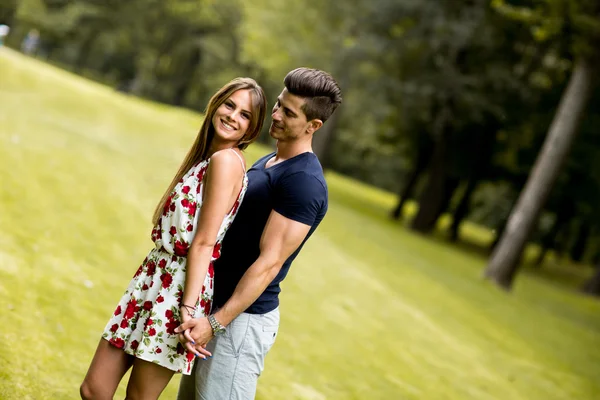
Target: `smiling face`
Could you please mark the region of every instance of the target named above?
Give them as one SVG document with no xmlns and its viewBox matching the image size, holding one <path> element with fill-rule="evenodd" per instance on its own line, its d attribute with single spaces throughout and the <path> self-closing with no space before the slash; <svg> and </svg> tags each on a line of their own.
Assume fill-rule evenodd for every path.
<svg viewBox="0 0 600 400">
<path fill-rule="evenodd" d="M 307 119 L 302 107 L 305 101 L 302 97 L 297 96 L 290 93 L 284 88 L 277 100 L 272 110 L 272 122 L 269 131 L 270 135 L 275 139 L 283 141 L 295 140 L 307 133 L 310 127 L 310 123 Z"/>
<path fill-rule="evenodd" d="M 212 119 L 212 123 L 215 133 L 213 141 L 217 141 L 219 145 L 236 145 L 246 133 L 249 127 L 252 116 L 252 98 L 250 90 L 243 89 L 235 92 L 220 105 L 215 112 Z"/>
</svg>

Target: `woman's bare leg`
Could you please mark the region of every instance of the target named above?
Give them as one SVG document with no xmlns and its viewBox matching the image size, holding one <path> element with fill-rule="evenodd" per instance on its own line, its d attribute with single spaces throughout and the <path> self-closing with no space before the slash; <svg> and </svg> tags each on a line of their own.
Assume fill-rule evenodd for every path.
<svg viewBox="0 0 600 400">
<path fill-rule="evenodd" d="M 134 362 L 132 371 L 127 388 L 126 400 L 132 400 L 145 399 L 143 400 L 157 399 L 169 382 L 175 372 L 153 363 L 136 358 Z"/>
<path fill-rule="evenodd" d="M 87 400 L 96 400 L 113 399 L 114 394 L 122 378 L 133 363 L 134 357 L 127 354 L 124 351 L 113 346 L 106 339 L 101 339 L 85 378 L 80 388 L 80 394 L 82 399 Z"/>
</svg>

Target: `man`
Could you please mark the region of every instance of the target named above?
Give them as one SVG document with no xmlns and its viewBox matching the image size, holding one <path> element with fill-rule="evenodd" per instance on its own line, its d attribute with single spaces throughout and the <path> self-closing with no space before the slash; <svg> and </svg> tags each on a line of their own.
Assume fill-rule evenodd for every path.
<svg viewBox="0 0 600 400">
<path fill-rule="evenodd" d="M 286 276 L 292 262 L 325 215 L 328 203 L 328 195 L 321 165 L 312 151 L 312 138 L 342 101 L 340 88 L 333 78 L 321 70 L 299 68 L 288 73 L 284 80 L 285 86 L 273 108 L 270 135 L 277 140 L 277 151 L 258 160 L 248 172 L 249 186 L 237 216 L 223 242 L 223 251 L 215 266 L 214 315 L 189 321 L 178 328 L 176 332 L 185 332 L 185 339 L 180 335 L 188 350 L 215 357 L 197 359 L 192 375 L 182 377 L 177 399 L 254 399 L 258 377 L 264 368 L 264 358 L 274 342 L 279 323 L 279 284 Z"/>
</svg>

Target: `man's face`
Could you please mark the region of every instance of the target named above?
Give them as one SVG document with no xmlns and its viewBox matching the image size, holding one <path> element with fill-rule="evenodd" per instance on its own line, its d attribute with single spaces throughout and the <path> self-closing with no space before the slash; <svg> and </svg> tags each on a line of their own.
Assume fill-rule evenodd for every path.
<svg viewBox="0 0 600 400">
<path fill-rule="evenodd" d="M 284 88 L 277 100 L 272 110 L 272 122 L 269 131 L 270 135 L 275 139 L 282 141 L 293 141 L 301 137 L 306 134 L 309 127 L 309 122 L 301 108 L 305 100 L 301 97 L 292 94 L 288 92 L 287 88 Z"/>
</svg>

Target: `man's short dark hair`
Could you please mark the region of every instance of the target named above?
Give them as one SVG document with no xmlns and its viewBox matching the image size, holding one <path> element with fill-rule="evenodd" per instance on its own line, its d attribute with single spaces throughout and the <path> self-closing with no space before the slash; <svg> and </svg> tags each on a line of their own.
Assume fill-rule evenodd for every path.
<svg viewBox="0 0 600 400">
<path fill-rule="evenodd" d="M 302 111 L 305 113 L 307 120 L 320 119 L 323 123 L 330 117 L 342 101 L 341 91 L 338 84 L 330 74 L 320 70 L 301 67 L 293 70 L 288 73 L 284 80 L 284 84 L 290 94 L 305 98 L 305 103 L 302 107 Z"/>
</svg>

